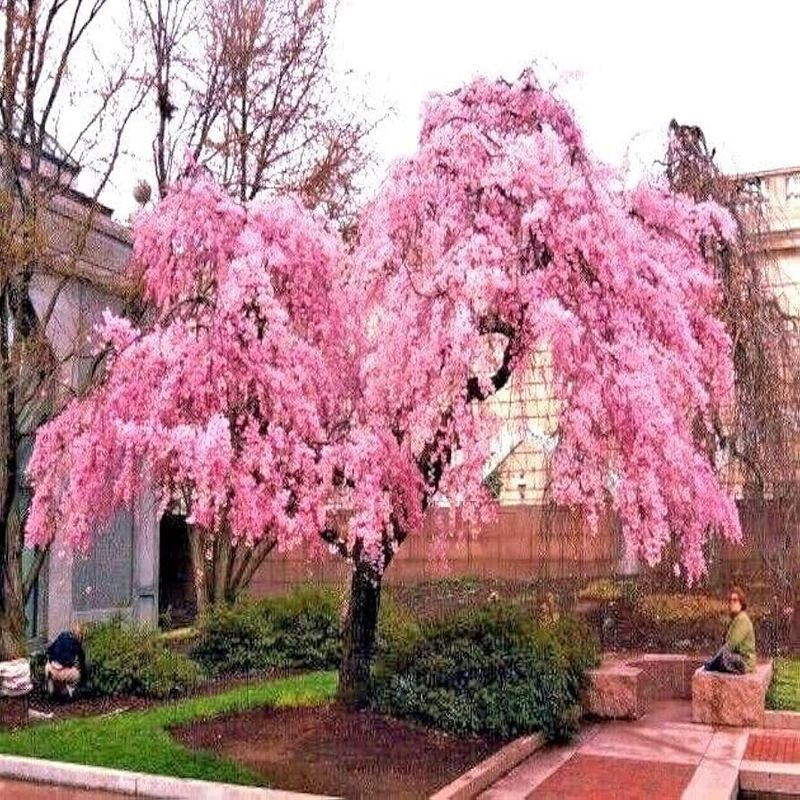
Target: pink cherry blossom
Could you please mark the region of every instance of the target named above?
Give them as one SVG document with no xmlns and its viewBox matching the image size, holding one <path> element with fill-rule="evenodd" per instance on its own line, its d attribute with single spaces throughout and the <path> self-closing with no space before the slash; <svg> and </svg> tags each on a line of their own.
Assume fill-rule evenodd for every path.
<svg viewBox="0 0 800 800">
<path fill-rule="evenodd" d="M 27 527 L 29 541 L 43 544 L 62 528 L 74 543 L 85 546 L 104 521 L 147 489 L 155 486 L 162 509 L 179 498 L 187 504 L 192 524 L 252 543 L 269 533 L 287 548 L 318 532 L 328 486 L 319 472 L 329 435 L 346 417 L 350 372 L 343 347 L 348 339 L 337 327 L 342 303 L 334 279 L 343 254 L 339 237 L 290 198 L 243 207 L 233 202 L 206 177 L 195 176 L 179 184 L 170 196 L 137 222 L 134 268 L 140 270 L 153 317 L 139 330 L 108 313 L 98 331 L 98 343 L 113 347 L 102 382 L 84 398 L 71 402 L 60 416 L 40 430 L 28 470 L 36 487 Z"/>
<path fill-rule="evenodd" d="M 284 549 L 323 538 L 345 555 L 383 570 L 404 538 L 418 530 L 431 502 L 445 501 L 476 523 L 493 509 L 482 475 L 502 421 L 486 401 L 495 391 L 523 375 L 543 349 L 551 355 L 554 405 L 561 414 L 553 465 L 556 500 L 582 509 L 591 524 L 609 503 L 619 515 L 629 549 L 653 564 L 675 540 L 689 581 L 703 574 L 708 536 L 741 537 L 736 507 L 722 488 L 706 453 L 703 437 L 713 410 L 730 402 L 733 377 L 729 341 L 717 313 L 721 295 L 705 256 L 733 233 L 732 220 L 717 206 L 695 203 L 652 181 L 626 192 L 617 174 L 590 157 L 572 111 L 526 73 L 514 84 L 482 80 L 427 101 L 417 152 L 393 166 L 377 194 L 360 215 L 357 240 L 348 250 L 338 235 L 288 197 L 242 206 L 200 175 L 190 176 L 136 226 L 135 262 L 154 312 L 140 331 L 109 315 L 98 334 L 113 347 L 103 382 L 40 431 L 29 470 L 36 489 L 27 528 L 30 541 L 41 544 L 63 527 L 75 542 L 87 543 L 100 524 L 147 487 L 156 486 L 162 506 L 183 497 L 197 526 L 247 541 L 274 535 Z"/>
<path fill-rule="evenodd" d="M 419 147 L 414 155 L 396 164 L 378 195 L 362 214 L 353 275 L 376 323 L 363 364 L 366 422 L 383 431 L 390 424 L 407 465 L 418 464 L 432 443 L 446 456 L 447 469 L 422 481 L 409 469 L 405 497 L 415 497 L 414 512 L 437 494 L 478 514 L 487 499 L 480 480 L 499 421 L 482 398 L 515 375 L 527 370 L 543 347 L 551 352 L 555 401 L 561 412 L 558 442 L 553 461 L 556 500 L 583 508 L 591 524 L 608 502 L 618 511 L 630 547 L 652 564 L 660 558 L 666 544 L 675 537 L 690 581 L 704 572 L 703 545 L 713 532 L 737 540 L 741 534 L 735 505 L 721 487 L 698 434 L 714 409 L 730 402 L 733 378 L 728 337 L 716 314 L 721 297 L 704 253 L 733 234 L 732 220 L 718 206 L 694 203 L 653 182 L 626 193 L 615 173 L 591 159 L 570 110 L 525 75 L 516 83 L 478 81 L 452 95 L 433 97 L 426 107 Z M 505 343 L 505 363 L 486 369 L 486 339 L 496 337 Z"/>
</svg>

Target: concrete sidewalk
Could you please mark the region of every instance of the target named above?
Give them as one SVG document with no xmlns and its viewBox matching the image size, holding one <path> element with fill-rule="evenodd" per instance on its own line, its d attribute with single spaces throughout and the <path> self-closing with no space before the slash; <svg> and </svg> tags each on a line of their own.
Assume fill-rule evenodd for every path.
<svg viewBox="0 0 800 800">
<path fill-rule="evenodd" d="M 66 800 L 96 798 L 100 800 L 119 800 L 130 796 L 178 800 L 299 800 L 334 800 L 326 796 L 284 791 L 262 787 L 243 786 L 121 770 L 95 766 L 0 754 L 0 797 L 21 798 L 62 797 Z"/>
</svg>

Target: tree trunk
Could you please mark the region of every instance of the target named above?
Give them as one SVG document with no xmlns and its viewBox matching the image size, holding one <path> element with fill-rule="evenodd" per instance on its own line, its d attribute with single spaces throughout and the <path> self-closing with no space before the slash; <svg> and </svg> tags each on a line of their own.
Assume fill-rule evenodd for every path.
<svg viewBox="0 0 800 800">
<path fill-rule="evenodd" d="M 800 580 L 796 580 L 794 587 L 793 606 L 790 636 L 790 646 L 795 652 L 800 650 Z"/>
<path fill-rule="evenodd" d="M 252 546 L 238 545 L 232 547 L 232 552 L 227 573 L 224 600 L 230 603 L 235 602 L 249 586 L 256 573 L 276 545 L 276 540 L 266 537 Z"/>
<path fill-rule="evenodd" d="M 2 554 L 3 560 L 0 578 L 2 582 L 2 603 L 0 607 L 0 661 L 9 660 L 26 655 L 27 649 L 25 630 L 25 588 L 22 565 L 22 555 L 24 544 L 23 511 L 21 505 L 24 501 L 19 491 L 14 490 L 5 519 L 1 522 L 4 532 L 4 550 Z"/>
<path fill-rule="evenodd" d="M 195 590 L 196 610 L 196 615 L 199 619 L 207 609 L 209 604 L 208 582 L 206 572 L 207 567 L 205 555 L 205 538 L 202 530 L 190 525 L 188 529 L 193 581 Z"/>
<path fill-rule="evenodd" d="M 5 523 L 6 543 L 2 573 L 2 611 L 0 611 L 0 660 L 9 660 L 26 655 L 27 649 L 25 631 L 25 597 L 22 566 L 23 534 L 22 523 L 19 514 L 19 497 L 17 492 Z"/>
<path fill-rule="evenodd" d="M 25 656 L 27 652 L 27 647 L 25 633 L 24 605 L 21 592 L 13 596 L 7 580 L 5 588 L 8 608 L 9 609 L 0 615 L 0 661 L 11 660 Z M 10 576 L 10 572 L 7 571 L 6 576 Z"/>
<path fill-rule="evenodd" d="M 372 664 L 374 656 L 381 587 L 381 576 L 370 566 L 357 560 L 352 575 L 349 599 L 342 637 L 342 654 L 339 671 L 338 700 L 351 708 L 363 707 L 368 700 Z"/>
</svg>

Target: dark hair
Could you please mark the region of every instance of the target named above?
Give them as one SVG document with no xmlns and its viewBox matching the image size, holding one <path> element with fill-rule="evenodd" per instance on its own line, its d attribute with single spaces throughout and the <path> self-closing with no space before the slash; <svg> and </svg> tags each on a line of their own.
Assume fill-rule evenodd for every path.
<svg viewBox="0 0 800 800">
<path fill-rule="evenodd" d="M 729 593 L 729 599 L 731 595 L 736 594 L 740 602 L 742 610 L 746 610 L 747 606 L 747 602 L 746 595 L 742 589 L 738 586 L 732 586 Z"/>
</svg>

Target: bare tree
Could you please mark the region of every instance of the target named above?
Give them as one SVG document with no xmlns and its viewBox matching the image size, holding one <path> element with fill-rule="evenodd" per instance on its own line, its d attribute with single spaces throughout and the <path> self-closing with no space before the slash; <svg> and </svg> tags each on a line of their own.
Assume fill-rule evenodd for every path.
<svg viewBox="0 0 800 800">
<path fill-rule="evenodd" d="M 762 543 L 764 566 L 779 595 L 794 603 L 793 639 L 800 644 L 800 582 L 798 578 L 798 514 L 800 507 L 797 436 L 800 417 L 800 350 L 798 346 L 798 320 L 781 301 L 770 281 L 777 268 L 768 245 L 771 217 L 759 179 L 723 175 L 719 169 L 699 127 L 680 125 L 674 120 L 670 124 L 666 168 L 669 185 L 697 200 L 712 200 L 728 209 L 736 224 L 736 239 L 728 247 L 708 253 L 723 287 L 722 317 L 732 341 L 736 386 L 732 418 L 715 420 L 715 441 L 709 443 L 712 456 L 727 464 L 731 482 L 741 485 L 744 502 L 755 502 L 764 513 L 768 505 L 781 521 L 777 529 L 765 532 L 772 541 Z"/>
<path fill-rule="evenodd" d="M 336 86 L 328 57 L 336 9 L 335 1 L 322 0 L 140 0 L 146 22 L 154 67 L 154 90 L 157 121 L 152 154 L 159 194 L 163 196 L 187 154 L 208 167 L 239 200 L 249 200 L 264 192 L 296 191 L 313 207 L 323 206 L 333 218 L 343 219 L 352 211 L 358 175 L 367 162 L 365 143 L 372 126 L 343 101 L 343 87 Z"/>
<path fill-rule="evenodd" d="M 359 176 L 367 163 L 366 141 L 373 124 L 347 107 L 335 82 L 328 57 L 337 4 L 324 0 L 139 0 L 153 68 L 150 85 L 154 111 L 153 161 L 158 197 L 164 197 L 187 157 L 207 167 L 237 200 L 249 201 L 263 193 L 297 192 L 310 207 L 319 207 L 345 227 L 352 221 Z M 232 600 L 242 593 L 275 544 L 267 538 L 255 546 L 233 543 L 229 537 L 206 539 L 201 531 L 189 529 L 198 609 L 215 602 Z"/>
<path fill-rule="evenodd" d="M 123 144 L 123 134 L 146 94 L 141 81 L 130 81 L 135 50 L 118 52 L 112 69 L 108 69 L 98 51 L 97 26 L 112 23 L 110 0 L 6 0 L 1 5 L 4 44 L 2 84 L 0 96 L 0 404 L 0 661 L 25 653 L 25 603 L 47 555 L 37 551 L 27 575 L 22 571 L 23 533 L 28 497 L 23 477 L 25 453 L 36 430 L 76 388 L 70 377 L 75 358 L 86 358 L 85 331 L 74 330 L 72 342 L 55 344 L 52 334 L 67 286 L 88 279 L 114 294 L 134 297 L 135 291 L 120 276 L 88 269 L 86 256 L 98 218 L 107 218 L 110 212 L 96 199 L 107 186 Z M 93 194 L 80 193 L 74 185 L 82 164 L 88 164 L 95 186 Z M 89 381 L 93 369 L 84 372 Z"/>
</svg>

